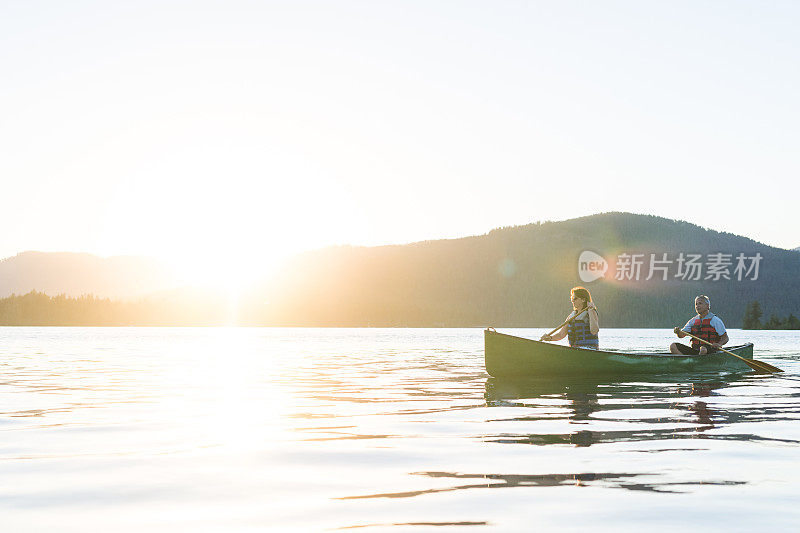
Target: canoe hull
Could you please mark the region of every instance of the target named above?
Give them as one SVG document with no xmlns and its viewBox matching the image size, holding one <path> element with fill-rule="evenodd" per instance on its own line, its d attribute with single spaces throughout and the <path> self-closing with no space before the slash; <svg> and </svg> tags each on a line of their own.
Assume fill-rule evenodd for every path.
<svg viewBox="0 0 800 533">
<path fill-rule="evenodd" d="M 752 370 L 743 362 L 724 352 L 699 356 L 676 355 L 665 353 L 626 353 L 581 349 L 533 340 L 500 333 L 487 328 L 484 335 L 486 372 L 495 377 L 606 376 L 622 376 L 629 375 L 726 371 L 737 372 Z M 753 359 L 753 343 L 725 348 L 745 359 Z"/>
</svg>

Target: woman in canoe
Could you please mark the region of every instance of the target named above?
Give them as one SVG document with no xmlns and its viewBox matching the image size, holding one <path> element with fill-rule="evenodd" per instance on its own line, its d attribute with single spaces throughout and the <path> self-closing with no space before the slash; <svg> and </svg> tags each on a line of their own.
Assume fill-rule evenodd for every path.
<svg viewBox="0 0 800 533">
<path fill-rule="evenodd" d="M 573 310 L 567 318 L 567 323 L 553 335 L 543 335 L 540 340 L 545 341 L 558 341 L 567 336 L 571 347 L 598 349 L 599 343 L 599 317 L 590 293 L 586 288 L 578 286 L 571 289 L 570 298 Z"/>
</svg>

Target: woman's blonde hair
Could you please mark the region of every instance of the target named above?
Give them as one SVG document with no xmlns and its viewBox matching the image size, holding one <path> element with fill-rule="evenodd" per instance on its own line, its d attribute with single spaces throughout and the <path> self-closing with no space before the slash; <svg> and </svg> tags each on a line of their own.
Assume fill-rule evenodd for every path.
<svg viewBox="0 0 800 533">
<path fill-rule="evenodd" d="M 581 286 L 576 286 L 571 289 L 571 295 L 585 300 L 591 303 L 592 299 L 590 292 L 585 288 Z"/>
</svg>

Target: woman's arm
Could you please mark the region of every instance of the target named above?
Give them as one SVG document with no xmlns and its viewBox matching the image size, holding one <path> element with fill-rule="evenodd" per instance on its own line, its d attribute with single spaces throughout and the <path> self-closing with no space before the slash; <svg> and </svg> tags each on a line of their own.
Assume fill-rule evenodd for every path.
<svg viewBox="0 0 800 533">
<path fill-rule="evenodd" d="M 565 324 L 561 329 L 552 335 L 548 335 L 546 334 L 542 336 L 540 340 L 545 341 L 557 341 L 562 339 L 567 336 L 568 328 L 568 324 Z M 573 312 L 566 318 L 565 322 L 571 319 L 575 313 Z"/>
<path fill-rule="evenodd" d="M 592 302 L 587 303 L 588 311 L 588 315 L 589 319 L 590 331 L 593 335 L 597 335 L 599 331 L 599 316 L 596 308 Z"/>
<path fill-rule="evenodd" d="M 550 337 L 551 342 L 552 341 L 558 341 L 566 337 L 568 329 L 568 325 L 565 324 L 560 330 Z"/>
</svg>

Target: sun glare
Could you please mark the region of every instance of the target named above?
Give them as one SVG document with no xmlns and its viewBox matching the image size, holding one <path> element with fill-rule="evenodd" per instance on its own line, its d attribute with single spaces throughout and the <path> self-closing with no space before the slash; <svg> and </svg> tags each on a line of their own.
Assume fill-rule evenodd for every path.
<svg viewBox="0 0 800 533">
<path fill-rule="evenodd" d="M 247 290 L 274 272 L 282 259 L 281 255 L 253 254 L 226 255 L 186 254 L 185 255 L 166 258 L 166 262 L 170 267 L 178 284 L 185 286 L 214 290 L 234 297 Z"/>
</svg>

